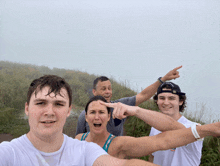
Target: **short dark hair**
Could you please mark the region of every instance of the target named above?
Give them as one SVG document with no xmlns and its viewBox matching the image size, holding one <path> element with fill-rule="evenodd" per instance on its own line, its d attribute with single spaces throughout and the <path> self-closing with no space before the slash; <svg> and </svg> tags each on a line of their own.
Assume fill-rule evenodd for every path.
<svg viewBox="0 0 220 166">
<path fill-rule="evenodd" d="M 175 84 L 171 82 L 165 82 L 159 86 L 157 91 L 157 95 L 156 93 L 153 98 L 155 103 L 157 104 L 158 96 L 159 93 L 163 93 L 163 92 L 167 93 L 167 92 L 175 94 L 179 96 L 179 101 L 183 101 L 183 104 L 179 106 L 179 112 L 184 112 L 184 110 L 186 107 L 186 98 L 185 93 L 181 92 L 181 91 L 178 85 Z M 165 89 L 163 88 L 170 90 L 172 91 L 161 90 L 163 89 Z"/>
<path fill-rule="evenodd" d="M 107 103 L 106 99 L 104 97 L 97 95 L 99 96 L 95 96 L 90 99 L 86 105 L 85 109 L 86 115 L 87 113 L 89 104 L 94 101 L 96 101 L 100 100 Z M 107 107 L 108 113 L 109 115 L 110 111 L 110 107 Z"/>
<path fill-rule="evenodd" d="M 49 90 L 47 95 L 50 95 L 51 93 L 55 93 L 56 96 L 58 94 L 62 96 L 60 93 L 60 90 L 63 88 L 65 88 L 67 91 L 69 99 L 69 106 L 71 106 L 72 100 L 72 91 L 69 84 L 62 78 L 58 76 L 54 75 L 45 75 L 37 79 L 33 80 L 29 87 L 29 89 L 27 95 L 27 103 L 29 106 L 30 99 L 32 94 L 35 93 L 35 97 L 36 96 L 38 92 L 42 90 L 44 87 L 49 86 L 50 90 Z"/>
<path fill-rule="evenodd" d="M 94 80 L 93 85 L 93 89 L 96 89 L 97 84 L 100 80 L 101 82 L 109 80 L 109 78 L 105 76 L 101 76 L 99 77 L 98 77 Z"/>
</svg>

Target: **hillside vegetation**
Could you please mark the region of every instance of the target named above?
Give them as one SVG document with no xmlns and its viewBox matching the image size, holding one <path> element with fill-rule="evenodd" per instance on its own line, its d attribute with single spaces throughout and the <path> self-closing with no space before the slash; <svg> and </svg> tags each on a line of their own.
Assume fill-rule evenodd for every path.
<svg viewBox="0 0 220 166">
<path fill-rule="evenodd" d="M 93 81 L 98 75 L 89 75 L 88 73 L 77 71 L 54 68 L 53 69 L 43 66 L 38 66 L 26 64 L 12 63 L 10 62 L 0 61 L 0 108 L 4 108 L 9 107 L 23 111 L 24 107 L 24 103 L 26 102 L 26 96 L 28 88 L 32 80 L 40 77 L 46 74 L 54 74 L 63 77 L 70 85 L 72 89 L 73 93 L 73 104 L 78 106 L 82 106 L 84 107 L 92 93 L 92 87 Z M 128 96 L 135 95 L 135 92 L 131 90 L 127 87 L 122 84 L 117 83 L 112 77 L 111 79 L 113 90 L 113 100 L 124 96 Z"/>
<path fill-rule="evenodd" d="M 87 102 L 92 95 L 92 87 L 93 81 L 98 75 L 90 75 L 87 73 L 78 71 L 54 68 L 53 69 L 43 66 L 37 66 L 28 64 L 24 64 L 14 63 L 4 61 L 0 61 L 0 133 L 11 133 L 14 137 L 18 137 L 28 132 L 29 128 L 28 123 L 26 119 L 20 117 L 24 112 L 24 107 L 26 100 L 26 96 L 28 88 L 32 80 L 40 77 L 46 74 L 54 74 L 63 77 L 70 85 L 72 89 L 73 93 L 73 108 L 76 108 L 72 111 L 80 112 L 85 106 Z M 215 166 L 220 165 L 220 138 L 207 137 L 204 141 L 202 161 L 201 164 L 203 166 Z M 148 136 L 150 131 L 150 126 L 135 117 L 129 117 L 126 121 L 125 127 L 125 131 L 126 135 L 137 137 L 144 136 Z M 116 82 L 113 78 L 110 78 L 112 83 L 113 92 L 113 96 L 112 100 L 135 95 L 136 93 L 126 86 L 126 83 L 120 83 Z M 65 124 L 64 131 L 67 135 L 74 137 L 74 133 L 75 125 L 71 125 L 77 121 L 77 117 L 73 117 L 72 119 L 67 119 L 67 123 Z M 158 111 L 157 107 L 153 101 L 149 101 L 141 104 L 140 107 Z M 147 156 L 142 158 L 146 160 L 149 158 Z M 186 117 L 191 119 L 194 117 Z"/>
</svg>

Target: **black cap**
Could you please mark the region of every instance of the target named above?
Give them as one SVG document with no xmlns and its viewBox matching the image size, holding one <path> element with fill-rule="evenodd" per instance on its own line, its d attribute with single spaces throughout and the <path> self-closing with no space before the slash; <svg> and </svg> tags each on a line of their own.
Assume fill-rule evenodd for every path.
<svg viewBox="0 0 220 166">
<path fill-rule="evenodd" d="M 159 86 L 157 91 L 157 95 L 161 93 L 166 93 L 164 92 L 175 94 L 181 96 L 183 96 L 181 95 L 185 96 L 185 93 L 183 92 L 181 92 L 180 87 L 177 85 L 171 82 L 165 82 L 163 83 Z M 169 89 L 167 90 L 163 90 L 164 88 Z"/>
</svg>

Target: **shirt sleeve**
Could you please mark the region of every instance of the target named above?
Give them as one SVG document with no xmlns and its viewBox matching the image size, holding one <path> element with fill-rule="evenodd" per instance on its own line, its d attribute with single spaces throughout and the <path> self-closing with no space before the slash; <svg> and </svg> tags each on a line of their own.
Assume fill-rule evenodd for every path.
<svg viewBox="0 0 220 166">
<path fill-rule="evenodd" d="M 92 142 L 89 142 L 87 146 L 86 147 L 86 153 L 85 157 L 86 163 L 85 161 L 86 165 L 87 166 L 92 166 L 96 159 L 102 155 L 108 155 L 106 151 L 98 145 Z"/>
<path fill-rule="evenodd" d="M 86 128 L 85 114 L 85 110 L 83 110 L 80 114 L 78 118 L 76 132 L 75 136 L 76 135 L 77 135 L 81 133 L 85 133 L 87 131 L 85 130 Z"/>
<path fill-rule="evenodd" d="M 153 127 L 151 127 L 151 130 L 149 136 L 153 136 L 158 134 L 155 133 L 155 128 Z"/>
<path fill-rule="evenodd" d="M 11 166 L 15 164 L 13 164 L 14 160 L 14 153 L 12 147 L 11 147 L 7 145 L 9 143 L 4 142 L 0 144 L 0 165 L 3 166 Z"/>
</svg>

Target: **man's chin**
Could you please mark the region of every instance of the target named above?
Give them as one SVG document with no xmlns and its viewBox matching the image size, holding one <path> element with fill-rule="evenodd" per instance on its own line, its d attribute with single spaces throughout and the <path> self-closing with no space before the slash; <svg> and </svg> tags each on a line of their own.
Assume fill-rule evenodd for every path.
<svg viewBox="0 0 220 166">
<path fill-rule="evenodd" d="M 105 98 L 106 101 L 109 102 L 111 101 L 111 98 Z"/>
<path fill-rule="evenodd" d="M 170 110 L 162 110 L 161 112 L 165 114 L 169 114 Z"/>
</svg>

